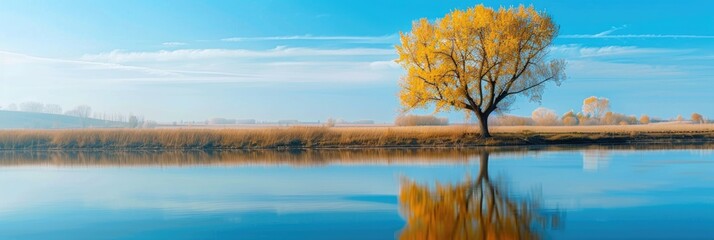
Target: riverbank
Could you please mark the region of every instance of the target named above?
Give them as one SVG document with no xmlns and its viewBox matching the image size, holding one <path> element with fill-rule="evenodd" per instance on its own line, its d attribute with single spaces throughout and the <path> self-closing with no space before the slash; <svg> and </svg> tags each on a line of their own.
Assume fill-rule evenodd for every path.
<svg viewBox="0 0 714 240">
<path fill-rule="evenodd" d="M 714 142 L 714 124 L 674 124 L 666 125 L 543 127 L 528 126 L 518 127 L 492 127 L 493 138 L 486 139 L 480 138 L 477 127 L 457 126 L 423 127 L 332 127 L 295 127 L 240 129 L 97 129 L 63 130 L 10 130 L 0 131 L 0 149 L 8 150 L 19 149 L 123 149 L 152 150 L 175 149 L 297 149 L 338 148 L 383 148 L 406 147 L 459 147 L 504 146 L 565 145 L 581 144 L 604 145 L 637 144 L 701 144 Z"/>
</svg>

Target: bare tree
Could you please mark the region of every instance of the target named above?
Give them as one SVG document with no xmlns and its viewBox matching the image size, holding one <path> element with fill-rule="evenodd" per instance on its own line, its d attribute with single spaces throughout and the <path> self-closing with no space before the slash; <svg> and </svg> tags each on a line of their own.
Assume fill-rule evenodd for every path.
<svg viewBox="0 0 714 240">
<path fill-rule="evenodd" d="M 586 115 L 590 117 L 597 118 L 602 118 L 606 113 L 610 111 L 610 103 L 608 98 L 592 96 L 587 98 L 583 100 L 582 112 Z"/>
<path fill-rule="evenodd" d="M 128 122 L 129 127 L 132 128 L 136 128 L 140 126 L 139 123 L 139 121 L 137 117 L 133 115 L 130 115 Z"/>
<path fill-rule="evenodd" d="M 43 112 L 53 114 L 62 114 L 62 109 L 60 105 L 54 104 L 45 104 L 44 107 Z"/>
<path fill-rule="evenodd" d="M 44 108 L 44 104 L 43 104 L 39 102 L 24 102 L 20 104 L 20 111 L 27 112 L 35 112 L 39 113 L 43 112 Z"/>
<path fill-rule="evenodd" d="M 65 115 L 74 116 L 80 118 L 83 127 L 87 127 L 87 121 L 92 111 L 90 106 L 86 105 L 79 105 L 73 109 L 66 112 L 65 111 Z"/>
<path fill-rule="evenodd" d="M 91 115 L 91 111 L 92 111 L 91 107 L 87 105 L 80 105 L 76 107 L 77 112 L 78 110 L 79 117 L 83 118 L 87 118 Z"/>
</svg>

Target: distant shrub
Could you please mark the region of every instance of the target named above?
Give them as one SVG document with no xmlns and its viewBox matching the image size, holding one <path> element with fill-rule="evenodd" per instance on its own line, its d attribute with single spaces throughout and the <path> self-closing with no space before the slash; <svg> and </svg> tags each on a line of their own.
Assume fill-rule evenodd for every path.
<svg viewBox="0 0 714 240">
<path fill-rule="evenodd" d="M 577 118 L 575 117 L 565 117 L 567 118 L 563 118 L 562 121 L 563 125 L 568 126 L 575 126 L 579 124 L 579 122 Z"/>
<path fill-rule="evenodd" d="M 536 125 L 545 126 L 549 126 L 558 125 L 558 119 L 557 115 L 555 111 L 551 109 L 540 107 L 539 107 L 532 112 L 531 118 Z"/>
<path fill-rule="evenodd" d="M 691 117 L 691 121 L 694 123 L 698 123 L 700 124 L 705 122 L 703 116 L 700 114 L 696 113 L 692 113 Z"/>
<path fill-rule="evenodd" d="M 526 126 L 533 125 L 534 123 L 532 119 L 527 117 L 522 117 L 511 115 L 501 115 L 503 116 L 498 116 L 494 118 L 491 122 L 491 125 L 498 126 Z"/>
<path fill-rule="evenodd" d="M 600 123 L 603 125 L 622 125 L 637 124 L 637 118 L 634 116 L 627 116 L 623 114 L 615 113 L 611 112 L 607 112 L 602 118 Z"/>
<path fill-rule="evenodd" d="M 400 126 L 431 126 L 444 125 L 448 125 L 448 118 L 441 118 L 431 115 L 399 115 L 395 120 L 395 125 Z"/>
<path fill-rule="evenodd" d="M 328 118 L 324 124 L 325 127 L 334 127 L 336 124 L 336 120 L 333 118 Z"/>
<path fill-rule="evenodd" d="M 647 115 L 642 115 L 639 120 L 640 124 L 649 124 L 650 122 L 650 117 Z"/>
<path fill-rule="evenodd" d="M 676 118 L 676 121 L 680 121 L 678 122 L 684 121 L 684 119 L 682 115 L 678 115 Z"/>
<path fill-rule="evenodd" d="M 587 125 L 585 126 L 594 125 L 599 125 L 600 123 L 597 118 L 592 118 L 587 115 L 581 114 L 583 113 L 578 113 L 576 116 L 578 120 L 579 125 Z"/>
<path fill-rule="evenodd" d="M 579 124 L 578 118 L 577 117 L 575 113 L 571 110 L 563 115 L 561 118 L 562 122 L 563 125 L 570 126 L 574 126 Z"/>
</svg>

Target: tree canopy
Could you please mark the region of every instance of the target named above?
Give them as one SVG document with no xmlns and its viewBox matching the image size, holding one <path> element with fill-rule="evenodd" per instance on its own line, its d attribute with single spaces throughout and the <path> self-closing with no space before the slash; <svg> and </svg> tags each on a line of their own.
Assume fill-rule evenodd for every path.
<svg viewBox="0 0 714 240">
<path fill-rule="evenodd" d="M 407 222 L 400 234 L 400 239 L 540 239 L 545 238 L 545 230 L 559 227 L 562 217 L 559 211 L 543 212 L 542 201 L 535 195 L 520 195 L 526 197 L 514 197 L 505 183 L 492 181 L 488 174 L 488 152 L 482 152 L 480 156 L 481 165 L 478 177 L 455 184 L 437 184 L 433 186 L 422 184 L 406 179 L 401 183 L 399 199 L 400 211 L 405 218 Z"/>
<path fill-rule="evenodd" d="M 608 98 L 592 96 L 583 100 L 582 112 L 587 115 L 591 117 L 598 118 L 602 118 L 606 113 L 610 111 L 610 103 Z"/>
<path fill-rule="evenodd" d="M 414 21 L 411 32 L 401 33 L 401 44 L 396 46 L 399 57 L 396 61 L 407 71 L 400 83 L 400 102 L 407 110 L 415 108 L 424 108 L 433 104 L 436 111 L 464 110 L 473 112 L 480 121 L 481 130 L 484 137 L 489 137 L 487 121 L 489 115 L 495 111 L 507 111 L 517 95 L 523 95 L 534 101 L 540 101 L 546 81 L 558 84 L 565 79 L 563 60 L 548 58 L 548 48 L 557 34 L 559 28 L 546 13 L 537 11 L 532 7 L 521 6 L 517 7 L 494 9 L 479 5 L 465 10 L 455 10 L 434 22 L 424 18 Z"/>
</svg>

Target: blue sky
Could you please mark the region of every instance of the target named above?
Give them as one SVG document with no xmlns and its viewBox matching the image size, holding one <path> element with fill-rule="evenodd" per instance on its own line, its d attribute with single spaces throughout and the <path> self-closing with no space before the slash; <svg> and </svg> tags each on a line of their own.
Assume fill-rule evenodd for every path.
<svg viewBox="0 0 714 240">
<path fill-rule="evenodd" d="M 136 114 L 160 121 L 202 120 L 214 117 L 251 118 L 262 120 L 298 119 L 305 121 L 325 120 L 330 117 L 349 120 L 370 119 L 390 123 L 400 109 L 396 96 L 401 69 L 392 61 L 399 31 L 409 31 L 413 20 L 423 17 L 435 19 L 454 9 L 462 9 L 481 3 L 493 7 L 526 4 L 548 12 L 560 26 L 560 35 L 551 49 L 552 56 L 566 59 L 568 80 L 559 87 L 549 86 L 540 105 L 562 113 L 571 109 L 578 111 L 583 98 L 594 95 L 610 98 L 614 111 L 629 114 L 646 114 L 666 118 L 698 112 L 714 117 L 714 109 L 708 105 L 714 100 L 714 19 L 709 12 L 714 6 L 711 1 L 418 1 L 61 1 L 23 1 L 5 0 L 0 11 L 0 106 L 27 101 L 57 103 L 68 109 L 79 104 L 90 104 L 96 112 Z M 539 104 L 520 99 L 511 114 L 528 115 Z M 454 122 L 463 121 L 463 113 L 445 114 Z"/>
</svg>

